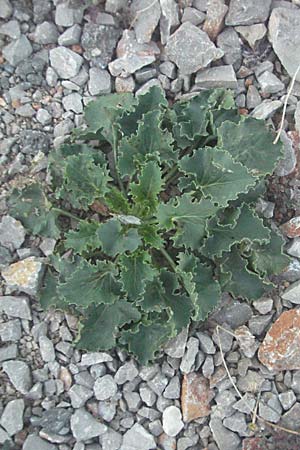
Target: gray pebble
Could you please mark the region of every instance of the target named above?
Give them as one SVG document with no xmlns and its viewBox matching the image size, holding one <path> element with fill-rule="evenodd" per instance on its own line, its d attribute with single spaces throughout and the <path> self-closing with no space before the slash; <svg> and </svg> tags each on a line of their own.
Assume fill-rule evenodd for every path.
<svg viewBox="0 0 300 450">
<path fill-rule="evenodd" d="M 69 79 L 77 75 L 80 69 L 83 62 L 83 58 L 76 53 L 65 47 L 60 46 L 52 49 L 49 53 L 50 60 L 52 68 L 53 68 L 60 78 L 65 79 Z"/>
<path fill-rule="evenodd" d="M 79 23 L 82 21 L 83 15 L 83 9 L 79 6 L 73 8 L 69 6 L 65 1 L 64 3 L 60 3 L 56 6 L 55 17 L 55 21 L 56 25 L 65 27 L 69 27 L 75 24 L 75 23 Z"/>
<path fill-rule="evenodd" d="M 216 350 L 215 346 L 211 338 L 206 333 L 202 332 L 198 332 L 197 335 L 198 338 L 200 343 L 200 347 L 204 353 L 212 355 L 213 354 L 215 354 Z"/>
<path fill-rule="evenodd" d="M 34 35 L 34 40 L 36 43 L 44 45 L 49 44 L 55 44 L 57 41 L 59 35 L 58 31 L 56 27 L 53 23 L 49 22 L 44 22 L 42 23 L 37 25 Z"/>
<path fill-rule="evenodd" d="M 278 397 L 282 406 L 284 410 L 289 410 L 293 405 L 296 401 L 296 397 L 293 391 L 291 390 L 289 390 L 278 395 Z"/>
<path fill-rule="evenodd" d="M 52 342 L 47 336 L 43 335 L 42 334 L 39 338 L 39 345 L 42 358 L 44 362 L 51 362 L 55 360 L 55 352 L 54 347 Z"/>
<path fill-rule="evenodd" d="M 148 385 L 158 396 L 162 395 L 162 394 L 168 383 L 168 378 L 160 372 L 159 373 L 155 375 L 156 376 L 149 381 L 148 380 Z"/>
<path fill-rule="evenodd" d="M 25 362 L 21 361 L 7 361 L 3 363 L 3 369 L 9 378 L 10 382 L 12 383 L 16 390 L 21 392 L 23 394 L 27 394 L 32 386 L 31 375 L 29 367 Z"/>
<path fill-rule="evenodd" d="M 181 362 L 180 367 L 181 372 L 186 373 L 190 373 L 192 370 L 193 366 L 195 362 L 195 359 L 199 349 L 199 340 L 193 337 L 190 337 L 187 343 L 187 349 L 183 357 Z"/>
<path fill-rule="evenodd" d="M 69 28 L 63 33 L 59 36 L 58 40 L 58 44 L 61 46 L 68 46 L 80 43 L 81 29 L 80 25 L 76 24 L 73 25 L 73 26 Z"/>
<path fill-rule="evenodd" d="M 66 111 L 72 111 L 77 114 L 81 114 L 83 111 L 82 98 L 80 94 L 76 93 L 71 93 L 63 98 L 62 103 Z"/>
<path fill-rule="evenodd" d="M 11 15 L 13 11 L 13 8 L 9 0 L 0 0 L 0 18 L 4 19 L 8 19 Z"/>
<path fill-rule="evenodd" d="M 99 440 L 102 447 L 102 450 L 119 450 L 121 446 L 122 440 L 122 435 L 113 429 L 112 428 L 108 428 L 106 432 L 100 436 Z"/>
<path fill-rule="evenodd" d="M 237 450 L 240 446 L 240 440 L 237 434 L 236 434 L 224 427 L 220 419 L 215 418 L 210 420 L 209 425 L 211 429 L 214 439 L 218 445 L 220 449 L 225 450 Z"/>
<path fill-rule="evenodd" d="M 82 366 L 89 366 L 96 365 L 101 363 L 108 362 L 113 360 L 112 356 L 107 353 L 101 352 L 90 352 L 88 353 L 84 353 L 82 356 L 80 364 Z"/>
<path fill-rule="evenodd" d="M 32 435 L 28 435 L 23 445 L 23 446 L 22 450 L 57 450 L 57 446 L 46 441 L 35 435 L 31 434 Z"/>
<path fill-rule="evenodd" d="M 2 414 L 0 422 L 1 425 L 11 437 L 23 429 L 23 416 L 25 405 L 23 399 L 17 399 L 9 402 L 6 406 Z"/>
<path fill-rule="evenodd" d="M 20 27 L 18 21 L 14 20 L 10 20 L 9 22 L 5 23 L 0 26 L 0 34 L 6 35 L 12 39 L 17 39 L 20 37 L 21 33 Z"/>
<path fill-rule="evenodd" d="M 247 425 L 245 415 L 240 412 L 235 412 L 232 416 L 228 417 L 223 420 L 223 425 L 230 430 L 236 432 L 241 436 L 247 436 L 249 435 L 249 431 Z"/>
<path fill-rule="evenodd" d="M 254 109 L 251 115 L 256 119 L 265 120 L 273 116 L 276 111 L 282 107 L 282 102 L 278 100 L 272 100 L 266 99 L 268 100 L 265 100 Z"/>
<path fill-rule="evenodd" d="M 154 405 L 156 401 L 156 394 L 147 386 L 143 387 L 142 386 L 139 390 L 141 399 L 146 405 L 150 407 Z"/>
<path fill-rule="evenodd" d="M 84 406 L 87 400 L 88 400 L 93 397 L 93 391 L 90 389 L 82 385 L 76 384 L 71 387 L 71 388 L 68 392 L 68 394 L 71 400 L 72 407 L 75 408 L 80 408 Z"/>
<path fill-rule="evenodd" d="M 31 55 L 33 50 L 30 42 L 25 35 L 21 35 L 18 39 L 13 41 L 2 49 L 4 58 L 13 66 L 16 66 L 26 59 Z"/>
<path fill-rule="evenodd" d="M 89 74 L 89 78 L 88 87 L 89 91 L 92 96 L 102 94 L 106 94 L 111 92 L 111 77 L 107 70 L 105 70 L 95 67 L 94 67 L 90 69 Z"/>
<path fill-rule="evenodd" d="M 92 438 L 97 437 L 103 434 L 107 431 L 107 427 L 99 422 L 89 413 L 82 408 L 79 408 L 71 417 L 71 428 L 74 438 L 79 441 L 84 441 Z"/>
<path fill-rule="evenodd" d="M 205 378 L 210 378 L 214 372 L 214 361 L 212 356 L 211 355 L 207 355 L 204 363 L 202 366 L 202 372 Z"/>
<path fill-rule="evenodd" d="M 154 439 L 145 429 L 141 424 L 135 423 L 133 427 L 124 434 L 123 438 L 123 442 L 121 450 L 145 450 L 156 449 L 156 443 Z"/>
<path fill-rule="evenodd" d="M 9 322 L 1 323 L 0 326 L 0 337 L 3 342 L 12 341 L 18 341 L 21 337 L 22 333 L 21 328 L 20 321 L 16 319 L 17 320 L 10 320 Z"/>
<path fill-rule="evenodd" d="M 122 366 L 119 368 L 114 377 L 115 382 L 119 385 L 121 385 L 128 381 L 132 381 L 138 374 L 138 370 L 135 363 L 131 360 L 131 361 L 127 362 Z"/>
<path fill-rule="evenodd" d="M 98 378 L 95 382 L 94 389 L 95 397 L 99 400 L 106 400 L 114 396 L 117 392 L 117 385 L 114 379 L 111 375 L 105 375 L 102 377 Z"/>
<path fill-rule="evenodd" d="M 204 88 L 219 88 L 221 87 L 231 89 L 237 89 L 238 86 L 236 76 L 232 65 L 225 65 L 223 66 L 218 66 L 206 69 L 200 71 L 196 73 L 195 83 L 197 87 Z"/>
<path fill-rule="evenodd" d="M 25 230 L 20 221 L 17 220 L 12 217 L 7 215 L 3 217 L 0 226 L 0 244 L 10 249 L 19 249 L 23 243 L 25 239 Z"/>
<path fill-rule="evenodd" d="M 178 376 L 174 376 L 170 381 L 164 391 L 163 396 L 168 399 L 176 399 L 180 398 L 180 381 Z"/>
<path fill-rule="evenodd" d="M 18 352 L 17 345 L 15 344 L 9 344 L 11 345 L 7 345 L 0 348 L 0 362 L 9 360 L 14 359 L 17 357 Z"/>
<path fill-rule="evenodd" d="M 263 93 L 270 94 L 279 92 L 283 90 L 285 86 L 284 85 L 274 74 L 268 71 L 264 71 L 258 78 L 258 81 L 260 86 Z"/>
</svg>

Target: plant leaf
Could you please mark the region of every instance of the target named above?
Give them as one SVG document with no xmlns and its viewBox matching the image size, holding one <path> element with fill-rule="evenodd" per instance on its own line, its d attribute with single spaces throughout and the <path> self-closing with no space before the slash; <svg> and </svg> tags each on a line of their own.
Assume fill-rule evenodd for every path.
<svg viewBox="0 0 300 450">
<path fill-rule="evenodd" d="M 155 358 L 155 356 L 160 349 L 163 344 L 172 336 L 172 329 L 168 323 L 160 323 L 156 322 L 154 323 L 145 324 L 141 323 L 137 331 L 136 332 L 128 331 L 124 331 L 122 334 L 122 339 L 128 346 L 129 351 L 135 355 L 138 359 L 140 363 L 146 365 Z"/>
<path fill-rule="evenodd" d="M 135 203 L 142 206 L 143 211 L 146 211 L 146 215 L 152 213 L 156 210 L 158 203 L 158 195 L 162 188 L 162 184 L 163 184 L 161 171 L 156 161 L 148 161 L 143 167 L 139 179 L 139 183 L 131 183 L 130 188 L 130 192 L 133 198 Z"/>
<path fill-rule="evenodd" d="M 273 135 L 266 127 L 264 122 L 250 117 L 243 117 L 239 124 L 225 121 L 218 130 L 219 137 L 218 146 L 228 151 L 235 160 L 241 163 L 248 168 L 250 172 L 257 176 L 264 176 L 268 174 L 272 174 L 277 162 L 282 155 L 282 143 L 273 144 Z"/>
<path fill-rule="evenodd" d="M 121 299 L 112 304 L 93 306 L 87 310 L 87 317 L 83 324 L 83 327 L 80 334 L 80 338 L 77 347 L 89 351 L 104 350 L 108 350 L 112 348 L 116 345 L 116 340 L 120 328 L 126 324 L 139 321 L 141 316 L 136 307 L 123 299 Z"/>
<path fill-rule="evenodd" d="M 24 226 L 34 234 L 57 239 L 60 235 L 60 231 L 57 225 L 57 213 L 51 210 L 51 204 L 47 199 L 40 184 L 34 183 L 35 184 L 30 184 L 19 190 L 15 189 L 10 196 L 8 202 L 10 213 L 14 218 L 20 220 Z"/>
<path fill-rule="evenodd" d="M 79 223 L 78 230 L 74 231 L 72 230 L 65 234 L 66 239 L 65 243 L 65 247 L 73 249 L 76 253 L 81 254 L 85 251 L 88 251 L 89 249 L 94 250 L 100 247 L 101 243 L 98 237 L 97 232 L 99 228 L 99 223 L 95 222 L 89 222 L 85 221 Z"/>
<path fill-rule="evenodd" d="M 127 292 L 128 296 L 130 300 L 135 301 L 144 293 L 146 281 L 152 281 L 154 277 L 157 276 L 157 271 L 151 264 L 151 258 L 148 252 L 142 252 L 140 253 L 136 253 L 132 255 L 121 255 L 120 260 L 121 270 L 120 277 L 123 287 L 124 292 Z"/>
<path fill-rule="evenodd" d="M 91 205 L 96 198 L 103 197 L 108 190 L 107 184 L 111 180 L 106 167 L 102 167 L 94 164 L 93 159 L 90 155 L 81 154 L 77 156 L 70 156 L 67 161 L 65 168 L 65 180 L 63 188 L 59 196 L 64 197 L 65 190 L 67 192 L 73 207 L 87 209 L 89 205 Z"/>
<path fill-rule="evenodd" d="M 239 296 L 251 300 L 255 300 L 261 298 L 265 292 L 273 288 L 275 286 L 266 283 L 255 273 L 250 271 L 247 266 L 248 261 L 242 257 L 237 248 L 235 246 L 232 251 L 224 256 L 221 263 L 221 269 L 224 274 L 227 274 L 227 281 L 222 286 L 222 290 L 229 292 L 234 296 Z"/>
<path fill-rule="evenodd" d="M 221 224 L 220 223 L 217 218 L 212 219 L 208 226 L 209 237 L 206 240 L 203 247 L 201 248 L 201 252 L 206 256 L 211 258 L 216 256 L 220 257 L 225 252 L 230 251 L 230 250 L 234 244 L 239 243 L 245 240 L 255 241 L 261 243 L 267 243 L 270 238 L 270 230 L 264 226 L 263 222 L 247 205 L 243 205 L 240 211 L 237 209 L 234 213 L 234 220 L 229 223 Z M 238 218 L 236 216 L 239 211 Z"/>
<path fill-rule="evenodd" d="M 111 219 L 104 223 L 100 225 L 98 232 L 98 236 L 101 243 L 102 249 L 106 254 L 113 257 L 118 254 L 122 254 L 127 251 L 132 252 L 136 250 L 142 243 L 142 241 L 138 233 L 137 229 L 133 228 L 127 229 L 121 225 L 120 221 L 116 219 Z"/>
<path fill-rule="evenodd" d="M 158 208 L 157 217 L 161 227 L 169 230 L 176 228 L 177 232 L 174 239 L 176 245 L 181 246 L 183 245 L 187 248 L 198 249 L 206 231 L 206 223 L 208 218 L 215 214 L 218 209 L 210 200 L 203 199 L 199 202 L 193 200 L 191 194 L 187 193 L 178 198 L 172 200 L 165 204 L 160 204 Z"/>
<path fill-rule="evenodd" d="M 196 287 L 195 313 L 192 317 L 194 321 L 201 321 L 205 320 L 210 312 L 219 304 L 221 296 L 221 289 L 218 281 L 214 279 L 213 274 L 212 268 L 203 264 L 198 262 L 194 272 L 193 281 Z"/>
<path fill-rule="evenodd" d="M 66 280 L 65 282 L 58 287 L 58 293 L 67 303 L 75 305 L 79 307 L 86 308 L 92 304 L 110 304 L 117 300 L 120 294 L 121 283 L 115 279 L 119 273 L 114 263 L 104 261 L 100 261 L 95 265 L 90 264 L 86 260 L 82 259 L 80 264 Z"/>
<path fill-rule="evenodd" d="M 264 245 L 252 244 L 252 253 L 250 257 L 250 261 L 252 262 L 254 269 L 260 273 L 265 276 L 269 276 L 273 274 L 279 274 L 289 265 L 290 259 L 287 255 L 283 253 L 283 249 L 284 241 L 281 236 L 271 230 L 271 238 L 270 242 Z"/>
<path fill-rule="evenodd" d="M 257 179 L 251 175 L 248 171 L 242 164 L 234 162 L 232 158 L 228 152 L 215 148 L 207 147 L 203 149 L 195 150 L 191 157 L 187 156 L 181 159 L 179 165 L 184 172 L 191 174 L 196 186 L 199 187 L 205 197 L 210 197 L 212 201 L 220 206 L 226 206 L 230 200 L 235 200 L 240 193 L 245 193 L 256 184 Z"/>
<path fill-rule="evenodd" d="M 161 128 L 162 114 L 160 110 L 154 110 L 148 112 L 143 115 L 143 120 L 139 121 L 137 132 L 129 137 L 125 137 L 119 142 L 118 152 L 119 156 L 117 166 L 122 176 L 132 176 L 140 165 L 144 164 L 146 160 L 151 158 L 155 160 L 160 160 L 168 164 L 171 161 L 176 161 L 177 155 L 172 146 L 173 140 L 172 134 L 168 131 Z"/>
<path fill-rule="evenodd" d="M 142 223 L 142 224 L 139 228 L 140 235 L 141 235 L 144 241 L 145 245 L 148 245 L 156 249 L 160 249 L 164 244 L 164 240 L 163 239 L 159 234 L 159 228 L 157 224 L 148 224 Z"/>
</svg>

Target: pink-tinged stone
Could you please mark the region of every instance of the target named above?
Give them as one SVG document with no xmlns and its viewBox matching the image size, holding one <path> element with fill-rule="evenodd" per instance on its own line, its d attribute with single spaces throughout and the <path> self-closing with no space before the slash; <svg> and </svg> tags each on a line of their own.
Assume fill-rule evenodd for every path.
<svg viewBox="0 0 300 450">
<path fill-rule="evenodd" d="M 295 370 L 300 369 L 300 309 L 294 309 L 283 312 L 272 326 L 266 335 L 265 338 L 260 347 L 258 353 L 259 360 L 270 370 L 280 371 L 283 370 Z"/>
<path fill-rule="evenodd" d="M 224 19 L 226 14 L 228 10 L 228 6 L 226 6 L 224 0 L 209 0 L 208 3 L 207 16 L 203 26 L 203 30 L 207 33 L 210 39 L 214 41 L 222 30 L 224 26 Z"/>
<path fill-rule="evenodd" d="M 282 225 L 281 228 L 282 231 L 286 236 L 290 238 L 299 237 L 300 235 L 300 216 L 298 216 L 291 219 L 287 222 Z"/>
<path fill-rule="evenodd" d="M 208 380 L 202 376 L 198 374 L 194 373 L 184 374 L 182 385 L 181 396 L 181 406 L 183 418 L 183 422 L 189 422 L 195 419 L 208 416 L 211 410 L 210 403 L 214 395 L 212 391 L 209 389 Z"/>
<path fill-rule="evenodd" d="M 253 437 L 255 438 L 247 438 L 243 440 L 243 445 L 242 450 L 265 450 L 266 448 L 266 442 L 263 438 L 257 437 Z"/>
</svg>

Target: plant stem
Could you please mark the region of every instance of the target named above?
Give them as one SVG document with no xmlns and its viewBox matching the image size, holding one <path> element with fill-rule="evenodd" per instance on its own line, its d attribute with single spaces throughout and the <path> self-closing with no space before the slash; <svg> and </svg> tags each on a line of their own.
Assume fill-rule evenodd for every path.
<svg viewBox="0 0 300 450">
<path fill-rule="evenodd" d="M 176 271 L 177 273 L 177 269 L 176 265 L 171 257 L 168 253 L 164 248 L 160 248 L 159 250 L 160 252 L 168 262 L 171 267 L 175 273 Z"/>
<path fill-rule="evenodd" d="M 52 208 L 51 210 L 58 213 L 60 215 L 62 215 L 70 218 L 75 220 L 79 222 L 84 222 L 84 220 L 78 217 L 67 211 L 63 210 L 59 208 Z"/>
<path fill-rule="evenodd" d="M 120 188 L 122 192 L 126 197 L 127 195 L 127 194 L 121 179 L 118 172 L 117 165 L 117 138 L 116 131 L 114 128 L 112 132 L 113 134 L 113 150 L 114 168 L 115 172 L 117 181 Z"/>
</svg>

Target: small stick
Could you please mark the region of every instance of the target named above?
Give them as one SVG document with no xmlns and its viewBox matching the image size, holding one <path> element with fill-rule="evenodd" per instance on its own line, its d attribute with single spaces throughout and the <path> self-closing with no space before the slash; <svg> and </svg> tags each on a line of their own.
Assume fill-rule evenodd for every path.
<svg viewBox="0 0 300 450">
<path fill-rule="evenodd" d="M 277 144 L 278 141 L 280 137 L 280 135 L 283 129 L 286 112 L 288 101 L 289 98 L 293 89 L 296 79 L 297 76 L 300 69 L 300 64 L 299 64 L 295 73 L 292 79 L 286 98 L 284 104 L 281 121 L 280 126 L 276 134 L 276 137 L 274 141 L 273 140 L 273 144 Z"/>
</svg>

